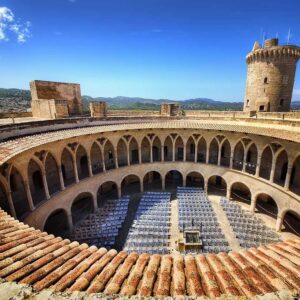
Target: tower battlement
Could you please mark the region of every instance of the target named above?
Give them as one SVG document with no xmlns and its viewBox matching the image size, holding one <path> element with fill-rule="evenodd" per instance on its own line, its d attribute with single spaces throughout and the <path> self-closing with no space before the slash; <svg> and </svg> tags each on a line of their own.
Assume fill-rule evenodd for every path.
<svg viewBox="0 0 300 300">
<path fill-rule="evenodd" d="M 265 41 L 262 48 L 258 42 L 255 42 L 252 50 L 246 57 L 246 61 L 248 65 L 248 69 L 246 87 L 244 106 L 244 111 L 255 111 L 268 112 L 289 111 L 290 107 L 295 77 L 297 63 L 300 56 L 300 47 L 293 45 L 279 45 L 278 39 L 273 38 Z"/>
</svg>

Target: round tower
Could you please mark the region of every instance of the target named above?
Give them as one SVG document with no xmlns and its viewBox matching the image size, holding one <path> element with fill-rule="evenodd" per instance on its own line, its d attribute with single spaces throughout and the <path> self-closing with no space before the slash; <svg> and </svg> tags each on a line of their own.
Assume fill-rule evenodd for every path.
<svg viewBox="0 0 300 300">
<path fill-rule="evenodd" d="M 294 83 L 297 62 L 300 56 L 300 47 L 293 45 L 278 45 L 278 39 L 266 39 L 263 47 L 260 46 L 258 42 L 255 42 L 252 51 L 247 55 L 246 60 L 248 66 L 244 107 L 244 111 L 271 112 L 282 112 L 289 111 L 290 107 Z"/>
</svg>

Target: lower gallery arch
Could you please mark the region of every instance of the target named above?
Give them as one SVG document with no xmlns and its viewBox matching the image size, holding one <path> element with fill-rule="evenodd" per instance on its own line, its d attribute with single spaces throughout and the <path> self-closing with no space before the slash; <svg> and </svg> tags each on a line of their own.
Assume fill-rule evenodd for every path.
<svg viewBox="0 0 300 300">
<path fill-rule="evenodd" d="M 43 181 L 42 174 L 41 170 L 39 166 L 34 160 L 30 160 L 28 167 L 28 174 L 30 190 L 34 205 L 36 205 L 42 201 L 46 199 Z"/>
<path fill-rule="evenodd" d="M 71 207 L 72 220 L 74 225 L 82 220 L 86 218 L 87 215 L 93 212 L 93 195 L 87 192 L 83 193 L 79 194 L 74 200 Z"/>
<path fill-rule="evenodd" d="M 7 195 L 5 189 L 2 185 L 0 181 L 0 208 L 7 212 L 7 213 L 12 215 L 12 213 L 9 206 Z"/>
<path fill-rule="evenodd" d="M 183 184 L 183 177 L 181 173 L 179 171 L 175 170 L 172 170 L 168 172 L 165 177 L 165 189 L 175 189 L 179 186 L 182 186 Z"/>
<path fill-rule="evenodd" d="M 223 177 L 216 175 L 212 175 L 208 180 L 208 194 L 217 194 L 222 196 L 226 196 L 227 186 L 227 184 Z"/>
<path fill-rule="evenodd" d="M 271 216 L 271 217 L 276 219 L 277 217 L 278 212 L 278 208 L 276 203 L 274 199 L 269 195 L 265 193 L 261 193 L 256 196 L 255 204 L 255 208 L 257 212 Z"/>
<path fill-rule="evenodd" d="M 290 232 L 299 236 L 300 236 L 300 214 L 294 211 L 289 210 L 284 214 L 282 222 L 282 226 L 281 231 L 288 232 Z"/>
<path fill-rule="evenodd" d="M 121 195 L 127 195 L 141 192 L 140 185 L 140 180 L 138 176 L 136 175 L 128 175 L 122 180 L 121 187 Z"/>
<path fill-rule="evenodd" d="M 44 230 L 48 233 L 53 234 L 57 236 L 61 236 L 65 235 L 63 233 L 70 231 L 69 225 L 68 222 L 67 212 L 63 209 L 58 209 L 53 212 L 50 215 L 47 219 L 44 226 Z"/>
<path fill-rule="evenodd" d="M 196 187 L 204 189 L 204 177 L 198 172 L 193 171 L 188 174 L 186 178 L 186 186 L 189 187 Z"/>
<path fill-rule="evenodd" d="M 251 203 L 251 192 L 248 186 L 245 184 L 241 182 L 236 182 L 231 185 L 230 194 L 230 198 L 236 201 L 244 202 L 245 203 L 250 205 Z"/>
<path fill-rule="evenodd" d="M 162 188 L 162 177 L 159 172 L 155 171 L 150 171 L 144 176 L 143 181 L 144 191 L 159 190 L 163 189 Z"/>
<path fill-rule="evenodd" d="M 28 202 L 25 188 L 22 176 L 20 174 L 17 170 L 17 169 L 13 167 L 10 174 L 10 188 L 11 190 L 13 203 L 17 218 L 21 219 L 29 213 L 30 213 L 30 210 Z M 1 204 L 0 205 L 2 208 Z"/>
<path fill-rule="evenodd" d="M 101 184 L 97 192 L 97 199 L 98 207 L 100 207 L 106 200 L 113 199 L 117 199 L 118 197 L 118 188 L 116 183 L 112 181 L 108 181 Z"/>
</svg>

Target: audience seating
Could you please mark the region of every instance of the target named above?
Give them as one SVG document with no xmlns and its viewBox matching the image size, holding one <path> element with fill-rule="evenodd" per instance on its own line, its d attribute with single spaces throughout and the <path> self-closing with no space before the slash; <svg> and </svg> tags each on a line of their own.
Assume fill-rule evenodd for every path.
<svg viewBox="0 0 300 300">
<path fill-rule="evenodd" d="M 125 196 L 120 199 L 112 200 L 107 200 L 104 205 L 95 212 L 96 213 L 89 214 L 87 218 L 77 226 L 72 233 L 70 238 L 78 241 L 82 243 L 84 242 L 90 245 L 95 245 L 99 247 L 104 247 L 109 249 L 114 247 L 116 239 L 119 233 L 119 229 L 123 226 L 124 221 L 127 215 L 129 199 L 129 196 Z"/>
<path fill-rule="evenodd" d="M 201 251 L 204 253 L 212 252 L 217 253 L 222 251 L 227 252 L 230 250 L 227 240 L 226 240 L 211 204 L 202 188 L 186 187 L 177 187 L 177 193 L 179 212 L 179 230 L 182 232 L 186 230 L 196 230 L 200 231 L 203 246 Z"/>
<path fill-rule="evenodd" d="M 230 224 L 232 227 L 237 239 L 238 239 L 242 248 L 258 247 L 261 245 L 272 243 L 280 241 L 279 235 L 273 230 L 272 230 L 265 225 L 261 219 L 256 217 L 252 214 L 244 210 L 237 204 L 232 201 L 227 200 L 226 198 L 222 197 L 220 201 L 220 204 L 226 214 Z"/>
<path fill-rule="evenodd" d="M 153 253 L 165 254 L 169 253 L 169 237 L 171 209 L 170 200 L 170 193 L 162 192 L 145 192 L 142 197 L 133 222 L 126 240 L 124 250 L 130 252 L 134 251 L 140 253 L 146 252 L 152 254 Z"/>
</svg>

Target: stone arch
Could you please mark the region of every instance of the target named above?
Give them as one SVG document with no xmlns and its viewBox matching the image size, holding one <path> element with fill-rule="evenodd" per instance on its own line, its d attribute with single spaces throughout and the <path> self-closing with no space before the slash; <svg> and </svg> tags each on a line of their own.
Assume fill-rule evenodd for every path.
<svg viewBox="0 0 300 300">
<path fill-rule="evenodd" d="M 126 166 L 128 165 L 127 154 L 127 145 L 124 139 L 122 137 L 117 144 L 117 149 L 118 165 L 119 167 Z"/>
<path fill-rule="evenodd" d="M 72 184 L 76 182 L 75 177 L 74 163 L 73 158 L 70 152 L 70 151 L 65 148 L 64 149 L 61 156 L 61 163 L 62 173 L 64 181 L 64 185 L 67 186 Z"/>
<path fill-rule="evenodd" d="M 285 149 L 284 149 L 277 155 L 276 159 L 274 177 L 274 182 L 279 185 L 282 186 L 284 186 L 287 173 L 288 165 L 288 157 L 287 153 Z"/>
<path fill-rule="evenodd" d="M 196 144 L 193 136 L 190 136 L 187 141 L 186 146 L 186 161 L 194 162 L 195 160 L 195 158 Z"/>
<path fill-rule="evenodd" d="M 279 228 L 284 232 L 290 232 L 297 235 L 298 236 L 300 236 L 300 213 L 292 210 L 287 210 L 283 212 L 282 217 L 282 222 L 283 228 Z"/>
<path fill-rule="evenodd" d="M 235 183 L 231 184 L 230 191 L 230 198 L 233 200 L 245 203 L 250 205 L 251 203 L 251 193 L 250 189 L 245 183 L 241 182 L 233 182 Z"/>
<path fill-rule="evenodd" d="M 151 172 L 147 172 L 144 177 L 143 180 L 144 191 L 159 190 L 163 189 L 162 188 L 162 177 L 160 173 L 156 171 L 149 171 Z"/>
<path fill-rule="evenodd" d="M 266 193 L 261 192 L 263 193 L 258 193 L 255 197 L 255 206 L 256 212 L 269 215 L 270 216 L 276 219 L 278 214 L 278 206 L 276 202 L 273 197 Z"/>
<path fill-rule="evenodd" d="M 105 166 L 106 170 L 114 169 L 116 167 L 115 164 L 115 155 L 114 148 L 112 144 L 109 140 L 106 140 L 105 144 L 104 145 L 104 156 Z"/>
<path fill-rule="evenodd" d="M 94 142 L 91 148 L 90 152 L 91 164 L 92 168 L 92 172 L 94 175 L 103 172 L 103 168 L 102 153 L 100 146 L 99 147 L 98 143 Z"/>
<path fill-rule="evenodd" d="M 244 144 L 240 140 L 235 146 L 233 156 L 233 169 L 240 170 L 240 172 L 243 168 L 244 158 L 244 153 L 245 149 L 244 148 Z"/>
<path fill-rule="evenodd" d="M 161 161 L 161 156 L 162 146 L 161 141 L 157 135 L 153 140 L 152 145 L 152 150 L 153 162 L 156 162 Z"/>
<path fill-rule="evenodd" d="M 231 146 L 228 140 L 229 139 L 225 139 L 222 143 L 221 148 L 221 156 L 220 165 L 227 167 L 229 167 L 230 163 L 231 150 Z"/>
<path fill-rule="evenodd" d="M 212 175 L 208 180 L 208 191 L 207 189 L 208 194 L 215 194 L 223 196 L 226 196 L 227 188 L 227 184 L 225 180 L 222 176 L 216 175 Z"/>
<path fill-rule="evenodd" d="M 181 136 L 177 136 L 176 140 L 175 141 L 175 161 L 183 161 L 184 159 L 184 144 L 183 140 Z"/>
<path fill-rule="evenodd" d="M 218 164 L 218 158 L 219 148 L 219 144 L 216 138 L 214 138 L 211 142 L 209 148 L 209 163 L 212 164 Z"/>
<path fill-rule="evenodd" d="M 65 209 L 60 208 L 55 210 L 50 214 L 46 220 L 44 225 L 43 230 L 50 234 L 53 234 L 57 236 L 63 236 L 64 234 L 65 233 L 70 231 L 71 229 L 69 226 L 68 219 L 68 215 Z"/>
<path fill-rule="evenodd" d="M 79 145 L 76 152 L 76 159 L 78 175 L 79 179 L 81 180 L 85 178 L 89 177 L 89 173 L 88 160 L 87 152 L 83 146 L 81 145 Z"/>
<path fill-rule="evenodd" d="M 23 219 L 29 212 L 30 214 L 30 209 L 27 197 L 23 178 L 18 170 L 13 166 L 10 173 L 9 178 L 9 183 L 15 212 L 18 219 Z"/>
<path fill-rule="evenodd" d="M 267 146 L 263 151 L 261 158 L 261 164 L 259 174 L 259 176 L 265 179 L 270 180 L 271 171 L 272 167 L 273 157 L 273 153 L 270 146 Z"/>
<path fill-rule="evenodd" d="M 111 199 L 118 199 L 118 186 L 116 182 L 112 181 L 106 181 L 101 184 L 97 192 L 97 199 L 98 207 L 101 207 L 104 202 Z"/>
<path fill-rule="evenodd" d="M 13 215 L 9 205 L 8 199 L 7 192 L 4 185 L 3 185 L 1 181 L 0 182 L 0 208 L 6 212 L 11 215 Z"/>
<path fill-rule="evenodd" d="M 124 177 L 121 183 L 121 195 L 128 195 L 138 193 L 142 192 L 141 191 L 141 182 L 139 176 L 134 174 L 131 174 Z"/>
<path fill-rule="evenodd" d="M 59 177 L 58 166 L 56 161 L 54 157 L 51 153 L 48 152 L 45 161 L 45 170 L 46 176 L 49 192 L 50 195 L 52 195 L 61 190 L 60 182 Z"/>
<path fill-rule="evenodd" d="M 167 161 L 172 161 L 173 157 L 173 142 L 171 137 L 169 136 L 168 135 L 164 142 L 164 160 Z"/>
<path fill-rule="evenodd" d="M 201 137 L 198 141 L 197 146 L 197 162 L 206 163 L 207 148 L 207 144 L 205 139 L 203 138 L 205 137 Z"/>
<path fill-rule="evenodd" d="M 30 189 L 31 194 L 33 202 L 35 206 L 39 204 L 41 202 L 46 199 L 45 189 L 43 181 L 43 176 L 42 171 L 40 167 L 35 160 L 31 159 L 28 165 L 28 177 Z"/>
<path fill-rule="evenodd" d="M 199 172 L 193 171 L 189 173 L 188 173 L 186 177 L 186 186 L 189 187 L 196 187 L 204 189 L 204 178 L 202 174 Z"/>
<path fill-rule="evenodd" d="M 252 144 L 248 147 L 246 155 L 245 167 L 245 171 L 250 174 L 255 175 L 256 171 L 257 161 L 258 155 L 258 151 L 257 147 L 255 143 L 250 143 Z"/>
<path fill-rule="evenodd" d="M 151 144 L 149 138 L 145 136 L 142 141 L 141 146 L 142 159 L 142 163 L 149 163 L 150 161 L 150 150 Z"/>
<path fill-rule="evenodd" d="M 93 212 L 94 207 L 93 202 L 93 196 L 90 192 L 84 192 L 80 194 L 73 200 L 71 207 L 71 212 L 73 224 L 75 225 L 88 216 L 86 215 L 88 215 Z"/>
<path fill-rule="evenodd" d="M 139 162 L 139 147 L 137 141 L 134 137 L 132 137 L 129 143 L 129 148 L 130 164 L 138 164 Z"/>
<path fill-rule="evenodd" d="M 292 170 L 290 181 L 289 188 L 292 192 L 297 194 L 300 195 L 300 154 L 294 161 L 293 165 Z"/>
<path fill-rule="evenodd" d="M 179 186 L 182 186 L 183 184 L 183 176 L 181 172 L 177 170 L 170 170 L 170 171 L 166 173 L 165 178 L 165 189 L 175 189 Z"/>
</svg>

